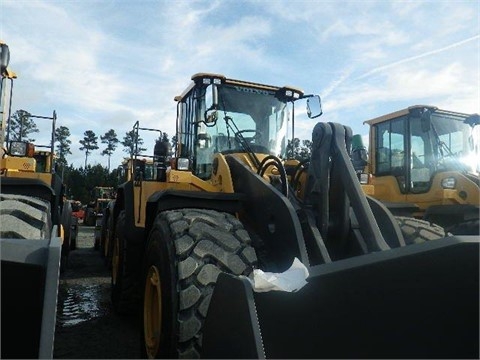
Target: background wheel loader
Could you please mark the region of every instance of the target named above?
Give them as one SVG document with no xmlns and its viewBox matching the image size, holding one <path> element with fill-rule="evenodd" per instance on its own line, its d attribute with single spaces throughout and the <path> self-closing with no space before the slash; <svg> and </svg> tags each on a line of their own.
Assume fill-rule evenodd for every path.
<svg viewBox="0 0 480 360">
<path fill-rule="evenodd" d="M 193 76 L 191 85 L 177 98 L 177 145 L 171 160 L 168 144 L 158 140 L 153 154 L 154 176 L 147 180 L 140 169 L 136 169 L 133 178 L 119 186 L 112 212 L 112 302 L 118 312 L 139 311 L 141 317 L 142 357 L 225 358 L 348 358 L 479 357 L 479 238 L 436 235 L 436 240 L 407 245 L 398 221 L 381 202 L 364 194 L 350 158 L 352 129 L 335 123 L 317 123 L 312 132 L 313 150 L 310 160 L 302 162 L 285 158 L 288 140 L 292 136 L 296 118 L 306 101 L 308 117 L 313 118 L 322 115 L 320 98 L 293 87 L 280 87 L 226 78 L 222 75 L 201 73 Z M 299 260 L 308 272 L 307 284 L 297 291 L 257 291 L 260 272 L 274 273 L 278 278 L 295 263 Z"/>
<path fill-rule="evenodd" d="M 396 214 L 406 214 L 438 224 L 453 234 L 479 234 L 480 175 L 480 116 L 476 114 L 467 114 L 438 109 L 432 106 L 417 105 L 366 121 L 370 125 L 369 148 L 369 162 L 365 172 L 374 176 L 368 177 L 364 188 L 370 195 L 382 201 Z"/>
<path fill-rule="evenodd" d="M 122 184 L 131 180 L 136 176 L 138 182 L 142 176 L 141 181 L 150 181 L 154 180 L 153 177 L 156 172 L 154 168 L 153 157 L 141 158 L 136 157 L 134 158 L 126 158 L 118 168 L 118 183 Z M 100 233 L 100 255 L 105 258 L 106 265 L 110 268 L 112 259 L 113 248 L 112 235 L 114 230 L 113 227 L 114 222 L 113 213 L 115 199 L 111 199 L 103 211 Z M 136 131 L 136 135 L 138 136 L 139 123 L 136 121 L 134 128 Z M 146 129 L 152 131 L 158 131 L 160 130 Z"/>
<path fill-rule="evenodd" d="M 109 202 L 113 199 L 114 195 L 113 187 L 105 187 L 97 186 L 92 189 L 91 194 L 92 199 L 87 206 L 85 212 L 84 224 L 88 226 L 95 226 L 94 235 L 94 247 L 96 250 L 100 249 L 102 226 L 105 209 L 107 208 Z"/>
<path fill-rule="evenodd" d="M 2 125 L 1 134 L 2 157 L 0 161 L 0 183 L 1 187 L 0 202 L 1 302 L 2 311 L 1 358 L 51 358 L 53 354 L 57 294 L 61 259 L 64 267 L 69 252 L 71 211 L 69 203 L 64 200 L 64 187 L 59 177 L 53 171 L 53 154 L 56 114 L 51 117 L 33 116 L 30 117 L 52 120 L 52 137 L 47 158 L 41 153 L 37 153 L 37 158 L 47 160 L 50 165 L 38 172 L 34 144 L 23 141 L 9 141 L 9 134 L 13 79 L 17 77 L 7 68 L 10 53 L 7 45 L 1 42 L 1 92 Z"/>
<path fill-rule="evenodd" d="M 112 199 L 113 193 L 113 188 L 109 187 L 95 186 L 91 191 L 91 200 L 87 205 L 86 210 L 84 216 L 84 224 L 88 226 L 95 226 L 98 221 L 96 220 L 101 220 L 102 215 L 107 203 Z"/>
</svg>

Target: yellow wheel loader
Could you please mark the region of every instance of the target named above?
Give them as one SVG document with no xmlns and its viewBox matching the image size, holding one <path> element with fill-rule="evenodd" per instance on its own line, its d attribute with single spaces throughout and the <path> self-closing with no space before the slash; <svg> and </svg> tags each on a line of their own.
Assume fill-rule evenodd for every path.
<svg viewBox="0 0 480 360">
<path fill-rule="evenodd" d="M 98 186 L 93 188 L 91 192 L 92 196 L 92 201 L 87 205 L 85 213 L 84 224 L 88 226 L 95 226 L 94 233 L 94 246 L 95 250 L 99 250 L 101 246 L 102 226 L 104 219 L 104 213 L 109 203 L 113 199 L 114 195 L 113 187 L 108 187 Z"/>
<path fill-rule="evenodd" d="M 117 168 L 118 180 L 119 183 L 124 183 L 134 179 L 135 175 L 138 181 L 142 175 L 141 181 L 152 181 L 155 173 L 154 165 L 152 157 L 140 158 L 139 156 L 134 158 L 125 158 L 121 165 Z M 110 268 L 112 259 L 113 247 L 112 239 L 114 219 L 113 216 L 113 210 L 115 202 L 115 198 L 109 201 L 104 210 L 101 224 L 100 237 L 100 244 L 101 256 L 105 258 L 106 265 Z M 136 130 L 136 134 L 138 135 L 139 124 L 137 121 L 133 129 Z"/>
<path fill-rule="evenodd" d="M 84 224 L 88 226 L 96 226 L 97 222 L 101 221 L 102 214 L 105 207 L 108 202 L 112 199 L 113 189 L 112 187 L 95 186 L 91 191 L 91 201 L 87 205 L 84 217 Z"/>
<path fill-rule="evenodd" d="M 69 250 L 71 211 L 70 204 L 64 200 L 64 187 L 59 177 L 53 172 L 54 166 L 37 171 L 37 162 L 35 158 L 35 145 L 20 139 L 9 140 L 12 85 L 15 77 L 7 68 L 9 56 L 9 50 L 7 44 L 1 43 L 1 88 L 2 128 L 1 135 L 2 157 L 0 161 L 0 228 L 2 333 L 1 338 L 1 358 L 51 358 L 53 354 L 57 294 L 60 268 L 65 266 Z M 52 136 L 48 158 L 48 164 L 53 164 L 53 153 L 56 115 L 54 111 L 52 117 L 32 116 L 31 117 L 52 120 Z M 37 153 L 37 157 L 45 159 L 41 153 Z"/>
<path fill-rule="evenodd" d="M 467 114 L 443 110 L 433 106 L 417 105 L 366 121 L 370 127 L 369 146 L 369 162 L 365 173 L 372 176 L 365 176 L 365 191 L 386 204 L 392 212 L 398 215 L 408 215 L 440 225 L 447 231 L 454 234 L 479 234 L 480 175 L 480 116 L 476 114 Z"/>
<path fill-rule="evenodd" d="M 112 212 L 112 302 L 118 312 L 138 311 L 141 315 L 142 358 L 266 358 L 352 358 L 479 357 L 479 238 L 448 236 L 434 228 L 426 229 L 436 240 L 407 245 L 401 228 L 391 212 L 379 201 L 364 194 L 351 160 L 352 132 L 350 128 L 336 123 L 317 123 L 312 132 L 313 149 L 310 160 L 301 162 L 287 158 L 287 141 L 294 138 L 294 128 L 302 113 L 313 119 L 322 114 L 320 98 L 290 86 L 281 87 L 231 79 L 219 74 L 199 73 L 181 95 L 177 96 L 177 124 L 175 152 L 171 155 L 167 142 L 157 141 L 152 158 L 155 172 L 148 180 L 139 166 L 132 178 L 119 186 Z"/>
</svg>

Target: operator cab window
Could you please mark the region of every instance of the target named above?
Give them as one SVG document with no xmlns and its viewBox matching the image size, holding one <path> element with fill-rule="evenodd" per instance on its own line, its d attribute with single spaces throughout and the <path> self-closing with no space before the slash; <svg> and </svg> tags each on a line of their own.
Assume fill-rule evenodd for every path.
<svg viewBox="0 0 480 360">
<path fill-rule="evenodd" d="M 399 184 L 401 191 L 405 192 L 405 147 L 406 149 L 405 139 L 406 125 L 405 127 L 406 118 L 402 117 L 388 122 L 382 123 L 376 125 L 376 164 L 375 175 L 383 176 L 388 175 L 395 176 Z"/>
</svg>

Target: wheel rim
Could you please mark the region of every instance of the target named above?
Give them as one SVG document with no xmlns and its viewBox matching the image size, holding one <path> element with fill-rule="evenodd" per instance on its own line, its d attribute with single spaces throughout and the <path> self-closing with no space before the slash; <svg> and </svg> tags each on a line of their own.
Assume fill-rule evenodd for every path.
<svg viewBox="0 0 480 360">
<path fill-rule="evenodd" d="M 143 314 L 145 347 L 148 358 L 155 358 L 159 349 L 161 330 L 161 320 L 162 316 L 161 309 L 161 284 L 159 272 L 156 266 L 152 266 L 149 268 L 146 280 L 144 298 L 144 310 Z"/>
<path fill-rule="evenodd" d="M 119 248 L 120 248 L 119 244 L 119 240 L 117 236 L 116 235 L 114 242 L 113 252 L 112 257 L 112 283 L 115 285 L 117 281 L 118 272 L 119 260 Z"/>
</svg>

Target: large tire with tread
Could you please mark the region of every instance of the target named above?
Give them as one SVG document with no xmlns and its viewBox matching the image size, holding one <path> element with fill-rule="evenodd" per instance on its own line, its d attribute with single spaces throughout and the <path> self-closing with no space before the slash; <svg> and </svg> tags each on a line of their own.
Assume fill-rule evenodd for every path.
<svg viewBox="0 0 480 360">
<path fill-rule="evenodd" d="M 448 229 L 450 233 L 454 234 L 455 235 L 480 235 L 480 224 L 478 219 L 467 221 L 452 226 Z"/>
<path fill-rule="evenodd" d="M 107 226 L 109 215 L 106 211 L 102 218 L 101 228 L 100 235 L 100 257 L 105 258 L 107 254 L 106 246 Z"/>
<path fill-rule="evenodd" d="M 408 245 L 430 241 L 445 237 L 450 235 L 442 227 L 424 220 L 408 217 L 396 216 L 399 225 L 405 240 L 406 245 Z"/>
<path fill-rule="evenodd" d="M 47 239 L 51 237 L 51 231 L 52 225 L 50 203 L 42 199 L 23 195 L 9 194 L 0 194 L 0 238 L 27 239 Z"/>
<path fill-rule="evenodd" d="M 113 214 L 109 214 L 108 219 L 106 224 L 105 245 L 104 243 L 105 251 L 105 263 L 108 269 L 111 269 L 112 265 L 112 256 L 113 252 L 114 236 L 115 232 L 114 225 L 114 221 Z"/>
<path fill-rule="evenodd" d="M 114 310 L 120 314 L 130 314 L 134 312 L 138 299 L 136 296 L 135 275 L 131 270 L 127 263 L 128 259 L 127 254 L 128 254 L 126 240 L 124 234 L 125 230 L 125 212 L 123 209 L 118 216 L 114 239 L 112 260 L 111 279 L 111 298 Z"/>
<path fill-rule="evenodd" d="M 143 268 L 143 299 L 142 358 L 198 358 L 201 354 L 202 328 L 218 275 L 222 272 L 238 275 L 250 276 L 257 263 L 257 257 L 249 235 L 239 220 L 230 214 L 211 210 L 195 209 L 183 209 L 162 212 L 158 214 L 148 239 Z"/>
</svg>

